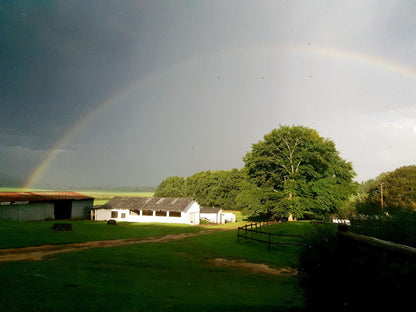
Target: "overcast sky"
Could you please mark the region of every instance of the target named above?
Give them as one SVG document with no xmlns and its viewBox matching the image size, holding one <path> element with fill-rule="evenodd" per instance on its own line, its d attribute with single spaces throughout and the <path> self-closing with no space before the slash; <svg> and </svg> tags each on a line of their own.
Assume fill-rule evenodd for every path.
<svg viewBox="0 0 416 312">
<path fill-rule="evenodd" d="M 416 7 L 413 1 L 178 1 L 93 1 L 0 1 L 0 172 L 27 181 L 32 177 L 31 186 L 39 187 L 134 186 L 155 186 L 168 176 L 187 176 L 203 170 L 226 170 L 243 167 L 242 158 L 264 135 L 280 125 L 301 125 L 316 129 L 321 136 L 333 139 L 341 156 L 352 163 L 360 182 L 401 166 L 416 163 Z"/>
</svg>

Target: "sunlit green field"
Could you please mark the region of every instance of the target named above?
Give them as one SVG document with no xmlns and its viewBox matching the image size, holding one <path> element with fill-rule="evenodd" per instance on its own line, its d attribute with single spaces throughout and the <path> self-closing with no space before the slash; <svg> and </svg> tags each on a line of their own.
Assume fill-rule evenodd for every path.
<svg viewBox="0 0 416 312">
<path fill-rule="evenodd" d="M 117 247 L 92 249 L 53 256 L 38 262 L 18 262 L 0 263 L 0 311 L 189 311 L 197 309 L 199 311 L 254 311 L 303 311 L 304 305 L 303 293 L 297 277 L 290 275 L 273 275 L 229 267 L 221 267 L 213 264 L 213 259 L 220 258 L 266 264 L 272 268 L 297 267 L 300 247 L 292 246 L 278 246 L 269 251 L 263 244 L 247 240 L 237 243 L 236 230 L 201 235 L 164 243 L 150 243 Z M 136 231 L 137 235 L 145 236 L 198 230 L 204 228 L 195 226 L 173 227 L 165 227 L 157 225 L 133 224 L 128 230 L 123 226 L 109 226 L 101 224 L 92 230 L 93 223 L 81 221 L 74 221 L 74 233 L 79 231 L 79 235 L 101 237 L 106 236 L 116 238 L 125 236 L 127 231 Z M 35 232 L 30 230 L 30 222 L 21 222 L 20 231 L 27 225 L 32 236 L 55 235 L 64 237 L 67 233 L 53 233 L 46 227 Z M 284 225 L 289 233 L 304 233 L 304 224 L 293 223 Z M 72 241 L 67 236 L 63 241 Z M 93 232 L 108 232 L 99 234 Z M 282 226 L 278 224 L 272 227 Z"/>
</svg>

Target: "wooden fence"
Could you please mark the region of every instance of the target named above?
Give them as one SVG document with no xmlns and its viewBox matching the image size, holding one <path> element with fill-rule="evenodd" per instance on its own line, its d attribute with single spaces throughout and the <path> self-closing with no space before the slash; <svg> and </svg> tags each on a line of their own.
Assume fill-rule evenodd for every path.
<svg viewBox="0 0 416 312">
<path fill-rule="evenodd" d="M 264 243 L 267 243 L 269 251 L 272 245 L 284 245 L 303 246 L 303 244 L 297 243 L 292 243 L 286 242 L 276 241 L 275 237 L 283 237 L 302 238 L 303 236 L 298 235 L 280 234 L 276 234 L 269 232 L 259 231 L 263 226 L 270 225 L 277 222 L 275 221 L 262 221 L 254 223 L 247 224 L 242 227 L 238 227 L 237 240 L 238 243 L 240 238 L 252 240 Z M 255 235 L 258 234 L 268 237 L 264 239 L 259 238 L 259 235 Z"/>
<path fill-rule="evenodd" d="M 344 238 L 357 243 L 373 247 L 386 252 L 408 256 L 416 258 L 416 248 L 405 245 L 384 240 L 373 237 L 353 233 L 348 231 L 348 227 L 344 227 L 338 226 L 339 234 Z"/>
</svg>

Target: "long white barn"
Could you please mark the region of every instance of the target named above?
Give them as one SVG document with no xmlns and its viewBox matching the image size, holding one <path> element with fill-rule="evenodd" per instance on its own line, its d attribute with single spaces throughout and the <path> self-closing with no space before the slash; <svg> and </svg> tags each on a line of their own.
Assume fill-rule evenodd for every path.
<svg viewBox="0 0 416 312">
<path fill-rule="evenodd" d="M 195 200 L 188 198 L 175 198 L 133 197 L 115 197 L 101 207 L 95 207 L 91 212 L 91 219 L 99 221 L 115 220 L 117 221 L 140 222 L 178 223 L 185 224 L 196 225 L 200 223 L 200 206 Z"/>
</svg>

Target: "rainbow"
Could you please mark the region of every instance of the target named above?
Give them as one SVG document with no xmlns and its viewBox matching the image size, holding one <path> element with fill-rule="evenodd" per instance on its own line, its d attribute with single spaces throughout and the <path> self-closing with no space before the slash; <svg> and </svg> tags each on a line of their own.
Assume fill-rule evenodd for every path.
<svg viewBox="0 0 416 312">
<path fill-rule="evenodd" d="M 261 46 L 243 51 L 239 50 L 230 50 L 218 52 L 209 55 L 191 59 L 177 63 L 166 69 L 156 73 L 134 81 L 129 85 L 110 97 L 95 109 L 90 112 L 83 118 L 74 124 L 54 145 L 49 151 L 46 156 L 32 172 L 23 187 L 26 189 L 33 188 L 40 179 L 48 167 L 59 155 L 62 151 L 65 144 L 75 137 L 76 137 L 87 124 L 102 112 L 108 108 L 121 102 L 122 99 L 135 90 L 142 84 L 154 81 L 162 77 L 183 67 L 192 65 L 215 57 L 219 54 L 223 55 L 246 54 L 267 52 L 286 53 L 309 55 L 315 55 L 319 57 L 332 58 L 356 62 L 368 66 L 377 68 L 407 77 L 412 79 L 416 79 L 416 70 L 412 68 L 374 56 L 353 51 L 340 50 L 334 48 L 303 46 Z"/>
</svg>

